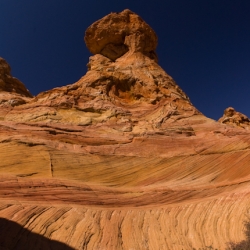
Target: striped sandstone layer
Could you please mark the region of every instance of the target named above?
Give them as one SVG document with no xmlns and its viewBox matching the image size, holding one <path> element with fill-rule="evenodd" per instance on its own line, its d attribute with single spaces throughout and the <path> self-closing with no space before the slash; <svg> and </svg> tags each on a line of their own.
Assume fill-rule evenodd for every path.
<svg viewBox="0 0 250 250">
<path fill-rule="evenodd" d="M 24 102 L 18 105 L 9 105 L 16 94 L 13 90 L 5 89 L 1 92 L 6 101 L 1 103 L 0 122 L 0 218 L 0 229 L 5 237 L 0 237 L 0 246 L 4 249 L 102 249 L 205 249 L 210 246 L 220 249 L 227 249 L 229 242 L 239 242 L 246 239 L 244 234 L 245 222 L 249 217 L 250 194 L 250 132 L 246 129 L 237 128 L 228 124 L 222 124 L 206 117 L 194 107 L 187 96 L 167 73 L 158 65 L 155 50 L 157 43 L 157 38 L 153 30 L 137 15 L 128 10 L 118 13 L 112 13 L 87 28 L 85 39 L 87 46 L 94 55 L 90 58 L 87 74 L 76 83 L 44 92 L 35 97 L 20 95 Z M 27 231 L 33 236 L 32 240 L 27 235 Z"/>
</svg>

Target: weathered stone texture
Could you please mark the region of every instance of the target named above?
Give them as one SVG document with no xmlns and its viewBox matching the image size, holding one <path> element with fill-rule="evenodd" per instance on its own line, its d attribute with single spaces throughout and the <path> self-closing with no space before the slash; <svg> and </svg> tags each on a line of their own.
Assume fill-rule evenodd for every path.
<svg viewBox="0 0 250 250">
<path fill-rule="evenodd" d="M 153 30 L 138 15 L 128 10 L 119 13 L 112 13 L 90 26 L 86 32 L 85 39 L 87 46 L 94 55 L 90 57 L 87 74 L 76 83 L 44 92 L 33 98 L 23 85 L 13 83 L 14 89 L 9 88 L 10 68 L 6 62 L 2 60 L 0 69 L 2 82 L 0 95 L 2 99 L 0 110 L 0 217 L 17 223 L 34 234 L 38 234 L 51 241 L 38 240 L 30 242 L 25 230 L 17 230 L 0 239 L 0 248 L 17 247 L 21 241 L 23 247 L 37 249 L 54 244 L 57 240 L 66 245 L 56 245 L 62 249 L 95 249 L 99 250 L 140 249 L 205 249 L 209 246 L 219 249 L 225 249 L 228 242 L 236 242 L 244 240 L 244 222 L 248 217 L 250 201 L 250 131 L 232 126 L 236 121 L 245 129 L 249 123 L 246 117 L 232 109 L 227 109 L 220 123 L 206 117 L 193 106 L 188 97 L 173 80 L 157 63 L 155 53 L 157 38 Z"/>
<path fill-rule="evenodd" d="M 239 112 L 235 111 L 235 109 L 231 107 L 229 107 L 224 111 L 224 115 L 219 119 L 219 122 L 230 125 L 246 129 L 249 129 L 250 127 L 250 119 L 245 115 Z"/>
</svg>

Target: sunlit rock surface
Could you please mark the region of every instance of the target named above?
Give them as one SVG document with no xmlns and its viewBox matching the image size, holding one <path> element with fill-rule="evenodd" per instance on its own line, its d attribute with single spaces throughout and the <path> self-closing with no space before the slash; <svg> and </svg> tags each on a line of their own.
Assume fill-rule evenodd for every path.
<svg viewBox="0 0 250 250">
<path fill-rule="evenodd" d="M 36 243 L 37 248 L 56 242 L 58 249 L 173 249 L 201 249 L 210 246 L 224 250 L 230 242 L 239 242 L 246 239 L 244 233 L 244 221 L 248 220 L 250 201 L 250 134 L 248 130 L 217 122 L 204 116 L 192 104 L 187 96 L 167 73 L 158 65 L 155 50 L 157 43 L 157 38 L 153 30 L 139 16 L 128 10 L 118 13 L 113 13 L 96 22 L 87 29 L 85 39 L 87 46 L 94 55 L 89 60 L 87 74 L 76 83 L 44 92 L 33 98 L 26 89 L 21 92 L 9 90 L 8 81 L 3 81 L 4 88 L 0 94 L 8 96 L 7 101 L 18 96 L 25 102 L 15 105 L 1 106 L 0 119 L 0 198 L 0 217 L 18 224 L 34 234 L 42 236 Z M 10 235 L 0 239 L 0 246 L 4 249 L 20 239 L 27 245 L 30 238 L 21 235 L 26 231 L 14 230 Z"/>
<path fill-rule="evenodd" d="M 249 130 L 250 128 L 250 119 L 245 115 L 239 112 L 235 111 L 235 109 L 231 107 L 230 107 L 225 110 L 223 115 L 219 120 L 219 122 L 237 127 L 243 128 Z"/>
</svg>

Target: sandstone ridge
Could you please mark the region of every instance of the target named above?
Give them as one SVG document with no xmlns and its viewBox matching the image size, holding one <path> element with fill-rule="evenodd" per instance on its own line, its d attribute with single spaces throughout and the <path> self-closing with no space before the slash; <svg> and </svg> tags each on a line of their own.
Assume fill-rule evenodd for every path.
<svg viewBox="0 0 250 250">
<path fill-rule="evenodd" d="M 21 92 L 18 84 L 10 83 L 10 66 L 2 59 L 0 69 L 2 80 L 0 115 L 0 216 L 3 221 L 12 221 L 25 229 L 3 234 L 10 235 L 0 239 L 0 248 L 7 249 L 20 243 L 33 249 L 39 249 L 45 244 L 56 242 L 65 249 L 165 249 L 177 250 L 184 249 L 205 249 L 209 246 L 219 249 L 226 249 L 229 242 L 239 242 L 245 240 L 244 223 L 249 217 L 250 195 L 249 187 L 250 179 L 250 130 L 231 126 L 235 115 L 242 117 L 231 109 L 225 112 L 230 122 L 224 117 L 220 123 L 204 116 L 194 107 L 188 97 L 168 74 L 158 65 L 155 52 L 157 38 L 153 30 L 137 15 L 128 9 L 120 13 L 112 13 L 87 28 L 85 39 L 88 48 L 94 55 L 89 58 L 88 72 L 76 83 L 46 91 L 33 98 L 23 86 Z M 29 242 L 27 232 L 42 236 L 43 243 L 39 241 Z M 17 97 L 23 100 L 16 105 L 11 105 Z M 246 125 L 247 120 L 244 116 L 239 123 Z M 0 226 L 0 230 L 7 230 Z"/>
</svg>

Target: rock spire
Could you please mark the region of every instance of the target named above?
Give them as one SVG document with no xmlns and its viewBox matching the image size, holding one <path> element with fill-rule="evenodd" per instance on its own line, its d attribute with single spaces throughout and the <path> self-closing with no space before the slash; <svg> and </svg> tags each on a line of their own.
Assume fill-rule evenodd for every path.
<svg viewBox="0 0 250 250">
<path fill-rule="evenodd" d="M 171 123 L 195 116 L 201 114 L 191 103 L 188 97 L 168 74 L 158 65 L 155 51 L 157 44 L 157 36 L 151 27 L 136 14 L 129 10 L 125 10 L 119 13 L 112 13 L 104 17 L 90 26 L 87 30 L 85 36 L 85 41 L 88 48 L 94 55 L 90 57 L 88 65 L 88 72 L 76 83 L 47 91 L 40 94 L 29 103 L 29 107 L 33 107 L 39 114 L 41 111 L 40 107 L 49 107 L 57 110 L 51 115 L 39 115 L 39 121 L 67 122 L 71 122 L 76 125 L 93 126 L 108 124 L 112 123 L 117 129 L 124 130 L 134 133 L 146 131 L 158 131 L 165 130 Z M 88 117 L 78 116 L 56 116 L 60 109 L 71 111 L 76 110 L 84 112 L 88 111 Z M 22 116 L 23 121 L 28 121 L 32 117 L 30 116 Z M 96 113 L 101 115 L 103 119 L 96 119 Z"/>
</svg>

